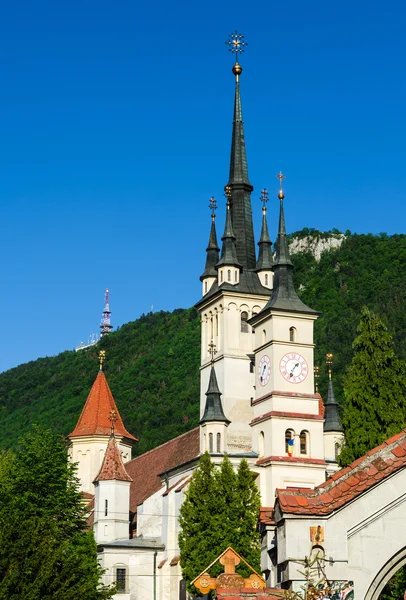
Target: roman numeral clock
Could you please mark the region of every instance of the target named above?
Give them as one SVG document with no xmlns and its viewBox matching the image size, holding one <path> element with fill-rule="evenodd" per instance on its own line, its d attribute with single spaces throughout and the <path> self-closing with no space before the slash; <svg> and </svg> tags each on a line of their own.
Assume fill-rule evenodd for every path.
<svg viewBox="0 0 406 600">
<path fill-rule="evenodd" d="M 304 357 L 297 353 L 287 353 L 281 358 L 279 366 L 282 377 L 287 381 L 291 383 L 296 384 L 300 383 L 305 380 L 308 375 L 309 370 L 307 362 Z"/>
</svg>

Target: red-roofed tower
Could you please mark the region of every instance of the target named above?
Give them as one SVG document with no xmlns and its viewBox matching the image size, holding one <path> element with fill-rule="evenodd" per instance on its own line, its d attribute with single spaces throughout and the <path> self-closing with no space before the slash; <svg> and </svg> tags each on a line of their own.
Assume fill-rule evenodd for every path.
<svg viewBox="0 0 406 600">
<path fill-rule="evenodd" d="M 105 351 L 101 351 L 99 355 L 100 359 L 100 370 L 91 389 L 75 429 L 68 436 L 71 443 L 70 454 L 71 460 L 78 463 L 78 473 L 81 483 L 81 490 L 90 493 L 94 493 L 94 487 L 93 482 L 100 469 L 108 444 L 111 431 L 110 415 L 113 410 L 116 416 L 115 427 L 115 435 L 117 444 L 124 463 L 131 459 L 131 448 L 137 440 L 125 427 L 108 384 L 102 368 L 105 357 Z"/>
</svg>

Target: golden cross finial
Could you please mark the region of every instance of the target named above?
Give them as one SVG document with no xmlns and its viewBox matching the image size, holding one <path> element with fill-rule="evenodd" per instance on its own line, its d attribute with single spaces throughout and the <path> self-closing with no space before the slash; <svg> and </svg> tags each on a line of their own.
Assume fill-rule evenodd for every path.
<svg viewBox="0 0 406 600">
<path fill-rule="evenodd" d="M 326 356 L 326 364 L 328 367 L 328 371 L 329 379 L 331 379 L 332 370 L 333 360 L 333 354 L 331 353 L 327 353 Z"/>
<path fill-rule="evenodd" d="M 210 199 L 209 204 L 209 208 L 211 209 L 212 213 L 211 212 L 212 221 L 214 221 L 215 217 L 215 212 L 217 209 L 217 202 L 214 196 L 213 195 Z"/>
<path fill-rule="evenodd" d="M 227 201 L 226 205 L 229 210 L 231 207 L 231 194 L 232 196 L 231 188 L 228 184 L 224 189 L 225 189 L 224 195 L 227 199 Z"/>
<path fill-rule="evenodd" d="M 100 369 L 102 372 L 103 368 L 103 364 L 105 361 L 106 355 L 106 351 L 104 350 L 100 350 L 99 353 L 99 361 Z"/>
<path fill-rule="evenodd" d="M 279 179 L 280 185 L 280 190 L 278 196 L 279 199 L 282 200 L 284 199 L 283 188 L 283 180 L 287 177 L 284 175 L 283 174 L 281 170 L 280 173 L 275 176 Z"/>
<path fill-rule="evenodd" d="M 266 203 L 269 201 L 268 192 L 265 187 L 261 192 L 260 200 L 263 204 L 263 212 L 265 215 L 266 211 Z"/>
<path fill-rule="evenodd" d="M 109 419 L 111 423 L 111 435 L 114 435 L 114 431 L 115 423 L 118 419 L 117 412 L 116 413 L 115 409 L 112 409 L 109 414 Z"/>
<path fill-rule="evenodd" d="M 217 353 L 216 346 L 213 342 L 213 340 L 212 339 L 210 343 L 208 346 L 208 351 L 211 356 L 211 363 L 213 366 L 214 362 L 214 355 Z"/>
<path fill-rule="evenodd" d="M 315 388 L 315 392 L 318 393 L 318 386 L 319 372 L 319 368 L 318 366 L 314 366 L 314 370 Z"/>
</svg>

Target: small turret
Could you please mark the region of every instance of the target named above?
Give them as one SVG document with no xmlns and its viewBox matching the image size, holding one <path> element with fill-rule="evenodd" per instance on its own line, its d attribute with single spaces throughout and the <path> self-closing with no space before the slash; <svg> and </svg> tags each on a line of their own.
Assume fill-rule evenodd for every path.
<svg viewBox="0 0 406 600">
<path fill-rule="evenodd" d="M 272 243 L 269 235 L 266 214 L 267 210 L 266 205 L 269 199 L 267 190 L 264 188 L 261 193 L 260 199 L 263 203 L 262 214 L 262 223 L 261 236 L 258 243 L 259 249 L 256 271 L 263 286 L 272 289 L 273 275 L 272 269 L 273 265 L 272 253 L 271 249 Z"/>
<path fill-rule="evenodd" d="M 231 216 L 231 204 L 229 196 L 230 191 L 226 189 L 226 196 L 228 196 L 225 228 L 222 240 L 223 244 L 222 245 L 221 257 L 216 266 L 218 273 L 218 285 L 220 286 L 226 283 L 230 285 L 235 285 L 239 283 L 239 281 L 241 266 L 237 258 L 236 246 L 235 244 L 236 238 L 233 231 Z"/>
<path fill-rule="evenodd" d="M 203 296 L 208 293 L 213 284 L 217 278 L 216 264 L 219 262 L 219 249 L 217 239 L 215 221 L 215 211 L 217 208 L 217 203 L 214 197 L 211 197 L 209 207 L 211 210 L 211 227 L 209 241 L 206 251 L 207 252 L 205 269 L 203 273 L 200 277 L 203 285 L 202 294 Z"/>
<path fill-rule="evenodd" d="M 223 409 L 221 399 L 221 393 L 219 389 L 214 366 L 214 357 L 216 350 L 214 343 L 212 341 L 209 345 L 209 352 L 212 358 L 211 365 L 208 388 L 206 394 L 206 402 L 203 416 L 200 421 L 201 431 L 201 452 L 209 451 L 209 453 L 224 453 L 226 449 L 226 431 L 231 421 L 225 415 Z"/>
<path fill-rule="evenodd" d="M 129 539 L 130 485 L 132 481 L 124 466 L 114 433 L 114 424 L 118 416 L 113 409 L 110 413 L 111 433 L 100 471 L 94 481 L 95 492 L 94 532 L 97 543 L 109 542 L 120 539 Z"/>
<path fill-rule="evenodd" d="M 328 367 L 328 385 L 327 396 L 325 404 L 324 438 L 325 456 L 327 462 L 337 465 L 337 458 L 341 451 L 344 441 L 344 436 L 339 413 L 339 405 L 335 398 L 334 388 L 332 378 L 333 354 L 329 353 L 326 356 L 326 363 Z M 337 466 L 334 470 L 337 470 Z"/>
</svg>

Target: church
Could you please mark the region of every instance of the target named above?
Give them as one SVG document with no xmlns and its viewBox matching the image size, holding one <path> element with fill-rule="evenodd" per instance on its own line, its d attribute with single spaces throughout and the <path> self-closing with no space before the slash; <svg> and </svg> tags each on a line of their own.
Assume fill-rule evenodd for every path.
<svg viewBox="0 0 406 600">
<path fill-rule="evenodd" d="M 309 553 L 315 526 L 321 543 L 325 530 L 341 531 L 335 507 L 328 511 L 329 503 L 338 502 L 338 508 L 346 507 L 368 489 L 368 485 L 349 493 L 345 481 L 359 473 L 363 462 L 340 471 L 336 460 L 344 439 L 335 397 L 330 366 L 327 398 L 324 403 L 315 385 L 313 324 L 322 315 L 301 301 L 295 290 L 285 222 L 284 174 L 279 173 L 279 222 L 277 226 L 277 240 L 273 250 L 267 220 L 268 192 L 262 190 L 262 228 L 256 251 L 251 200 L 253 188 L 249 179 L 242 110 L 240 81 L 243 71 L 238 59 L 243 37 L 233 34 L 231 42 L 236 58 L 232 71 L 235 83 L 229 178 L 225 190 L 225 225 L 220 244 L 215 219 L 216 200 L 211 200 L 211 218 L 204 270 L 200 276 L 202 297 L 195 305 L 201 316 L 200 420 L 198 427 L 132 460 L 131 448 L 138 441 L 125 427 L 103 371 L 103 355 L 100 360 L 100 369 L 75 428 L 70 435 L 69 458 L 77 463 L 82 492 L 89 506 L 89 523 L 93 526 L 106 583 L 117 582 L 117 597 L 126 600 L 166 600 L 185 597 L 179 560 L 178 533 L 178 514 L 191 477 L 201 454 L 208 450 L 214 462 L 220 463 L 225 453 L 236 466 L 242 458 L 247 459 L 261 494 L 262 505 L 259 525 L 262 538 L 261 568 L 268 587 L 291 587 L 302 578 L 295 561 Z M 343 533 L 336 567 L 332 564 L 332 577 L 342 580 L 350 579 L 342 564 L 348 562 L 349 542 Z M 392 456 L 403 456 L 398 449 L 406 437 L 404 432 L 384 448 L 388 456 L 379 455 L 382 464 L 392 465 Z M 378 456 L 363 457 L 369 465 Z"/>
</svg>

